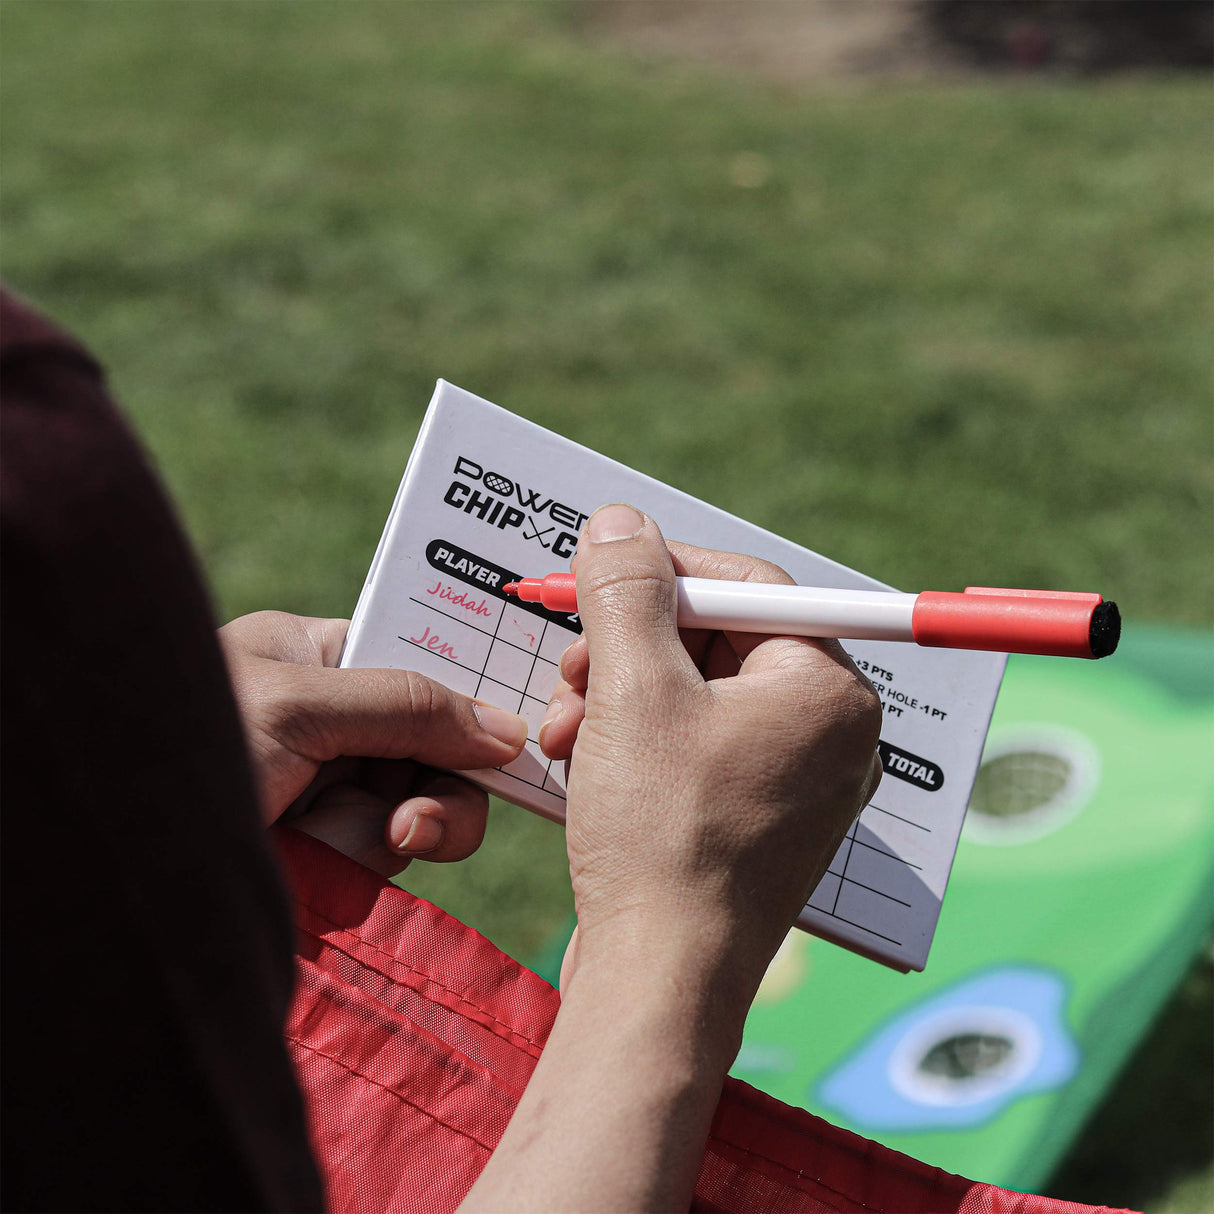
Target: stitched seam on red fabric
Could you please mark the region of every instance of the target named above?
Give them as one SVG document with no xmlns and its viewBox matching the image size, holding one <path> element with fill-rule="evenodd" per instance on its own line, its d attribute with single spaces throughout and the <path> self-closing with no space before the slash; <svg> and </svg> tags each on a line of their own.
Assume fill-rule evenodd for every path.
<svg viewBox="0 0 1214 1214">
<path fill-rule="evenodd" d="M 394 964 L 416 975 L 447 993 L 462 1005 L 476 1010 L 480 1016 L 492 1021 L 537 1050 L 543 1050 L 541 1045 L 508 1023 L 496 1017 L 431 975 L 373 944 L 339 924 L 309 904 L 297 899 L 298 904 L 347 937 L 375 953 L 388 959 Z M 298 923 L 299 929 L 321 942 L 333 946 L 331 942 Z M 339 949 L 357 963 L 368 964 L 366 960 L 352 955 L 344 949 Z M 374 966 L 369 966 L 390 981 L 395 981 L 393 976 Z"/>
<path fill-rule="evenodd" d="M 347 982 L 335 974 L 318 966 L 316 962 L 297 958 L 297 964 L 313 967 L 322 978 L 338 987 L 346 999 L 351 997 L 344 992 L 354 990 L 358 1000 L 373 1004 L 373 1013 L 382 1017 L 377 1029 L 393 1038 L 405 1034 L 420 1035 L 424 1040 L 433 1042 L 436 1048 L 457 1059 L 461 1065 L 511 1093 L 516 1103 L 522 1096 L 523 1088 L 505 1079 L 489 1063 L 476 1060 L 439 1034 L 415 1020 L 407 1011 L 402 1012 L 390 1007 L 365 990 Z M 331 1007 L 336 1004 L 333 993 L 322 988 L 317 992 L 309 981 L 303 985 L 318 1003 L 322 1000 Z"/>
<path fill-rule="evenodd" d="M 362 946 L 390 959 L 393 963 L 410 972 L 449 995 L 455 1002 L 476 1012 L 475 1016 L 462 1012 L 459 1007 L 448 1007 L 447 1002 L 436 999 L 431 1000 L 483 1028 L 488 1027 L 486 1021 L 501 1026 L 510 1037 L 515 1037 L 535 1049 L 537 1058 L 543 1047 L 507 1023 L 499 1019 L 436 979 L 334 923 L 312 908 L 307 909 Z M 315 934 L 307 928 L 297 924 L 299 929 L 328 947 L 340 952 L 356 963 L 365 966 L 390 982 L 399 982 L 397 978 L 344 948 L 328 937 Z M 414 987 L 408 987 L 425 998 L 425 994 Z"/>
<path fill-rule="evenodd" d="M 468 1139 L 491 1155 L 493 1149 L 470 1133 L 444 1120 L 422 1106 L 410 1100 L 394 1089 L 379 1082 L 353 1066 L 311 1045 L 288 1033 L 284 1033 L 285 1039 L 297 1045 L 302 1049 L 323 1058 L 344 1070 L 359 1077 L 369 1084 L 391 1095 L 436 1123 Z"/>
<path fill-rule="evenodd" d="M 883 1207 L 870 1206 L 840 1189 L 835 1188 L 819 1178 L 808 1175 L 803 1170 L 796 1170 L 783 1163 L 772 1159 L 758 1152 L 737 1145 L 714 1135 L 709 1135 L 709 1142 L 716 1142 L 729 1149 L 761 1160 L 788 1173 L 797 1179 L 804 1179 L 867 1210 L 873 1210 L 875 1214 L 887 1214 Z"/>
</svg>

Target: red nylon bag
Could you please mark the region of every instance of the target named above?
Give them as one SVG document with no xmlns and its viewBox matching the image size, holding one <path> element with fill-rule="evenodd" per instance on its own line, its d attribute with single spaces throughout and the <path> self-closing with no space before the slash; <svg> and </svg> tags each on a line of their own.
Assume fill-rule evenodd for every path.
<svg viewBox="0 0 1214 1214">
<path fill-rule="evenodd" d="M 464 924 L 305 834 L 281 827 L 276 834 L 291 890 L 297 933 L 297 987 L 284 1032 L 305 1099 L 312 1145 L 334 1214 L 444 1213 L 455 1209 L 473 1184 L 504 1131 L 541 1051 L 559 1006 L 558 992 Z M 958 1177 L 850 1133 L 729 1078 L 713 1121 L 691 1209 L 736 1214 L 1082 1214 L 1109 1210 L 1018 1193 Z"/>
</svg>

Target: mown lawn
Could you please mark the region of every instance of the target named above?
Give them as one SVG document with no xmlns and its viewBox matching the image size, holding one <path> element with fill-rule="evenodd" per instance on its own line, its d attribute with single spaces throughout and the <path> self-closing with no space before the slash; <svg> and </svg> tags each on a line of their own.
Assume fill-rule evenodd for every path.
<svg viewBox="0 0 1214 1214">
<path fill-rule="evenodd" d="M 101 356 L 184 513 L 225 618 L 265 606 L 328 616 L 350 613 L 434 380 L 439 375 L 734 512 L 907 589 L 1013 584 L 1094 588 L 1118 599 L 1127 618 L 1208 625 L 1213 617 L 1210 100 L 1207 80 L 1156 76 L 1091 82 L 924 84 L 819 93 L 622 56 L 583 41 L 574 3 L 44 3 L 4 0 L 0 213 L 4 278 L 82 335 Z M 569 912 L 560 831 L 500 805 L 482 855 L 459 869 L 410 873 L 408 880 L 521 954 L 531 954 Z"/>
</svg>

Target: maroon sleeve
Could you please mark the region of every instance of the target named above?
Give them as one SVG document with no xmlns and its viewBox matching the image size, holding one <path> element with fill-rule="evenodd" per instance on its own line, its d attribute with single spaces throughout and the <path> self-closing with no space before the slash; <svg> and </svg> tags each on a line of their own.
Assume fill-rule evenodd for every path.
<svg viewBox="0 0 1214 1214">
<path fill-rule="evenodd" d="M 0 512 L 2 516 L 4 1047 L 5 1142 L 4 1208 L 36 1210 L 315 1210 L 324 1204 L 281 1031 L 291 987 L 291 932 L 280 880 L 260 824 L 240 728 L 199 573 L 156 480 L 106 395 L 99 369 L 83 349 L 7 295 L 0 302 Z"/>
</svg>

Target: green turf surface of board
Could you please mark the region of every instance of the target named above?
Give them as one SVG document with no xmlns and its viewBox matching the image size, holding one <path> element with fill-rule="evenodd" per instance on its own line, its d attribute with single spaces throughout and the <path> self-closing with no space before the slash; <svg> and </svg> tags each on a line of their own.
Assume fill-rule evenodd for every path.
<svg viewBox="0 0 1214 1214">
<path fill-rule="evenodd" d="M 735 1073 L 779 1097 L 952 1171 L 1027 1190 L 1044 1185 L 1082 1124 L 1207 940 L 1214 917 L 1214 781 L 1204 746 L 1214 730 L 1214 634 L 1129 630 L 1122 643 L 1126 661 L 1069 662 L 1013 655 L 998 702 L 984 766 L 1015 756 L 1026 766 L 1047 757 L 1066 768 L 1065 782 L 1035 789 L 1022 771 L 1001 776 L 1028 788 L 1023 796 L 1002 798 L 1019 810 L 990 820 L 998 790 L 988 787 L 984 814 L 971 808 L 926 973 L 898 976 L 799 934 L 789 939 L 753 1009 Z M 1210 674 L 1205 697 L 1189 694 L 1169 676 L 1168 659 Z M 1154 671 L 1144 665 L 1144 656 L 1166 655 Z"/>
</svg>

